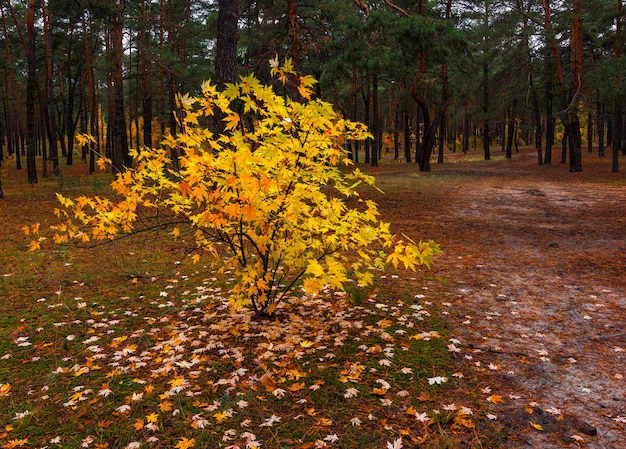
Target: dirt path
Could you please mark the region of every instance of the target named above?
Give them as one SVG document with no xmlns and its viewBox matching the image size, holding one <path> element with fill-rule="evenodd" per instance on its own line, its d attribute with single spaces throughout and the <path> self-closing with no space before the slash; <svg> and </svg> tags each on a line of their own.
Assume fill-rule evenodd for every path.
<svg viewBox="0 0 626 449">
<path fill-rule="evenodd" d="M 598 161 L 595 155 L 584 159 L 586 167 L 584 174 L 569 174 L 565 166 L 537 167 L 533 153 L 516 155 L 515 161 L 450 163 L 434 167 L 433 173 L 419 176 L 401 169 L 380 168 L 379 185 L 388 193 L 378 199 L 385 217 L 418 238 L 435 238 L 446 252 L 438 261 L 433 274 L 449 279 L 449 300 L 441 305 L 455 324 L 466 369 L 478 377 L 483 398 L 497 392 L 504 401 L 493 405 L 493 412 L 510 432 L 508 447 L 556 448 L 571 447 L 626 449 L 626 183 L 624 174 L 611 174 L 607 161 Z M 600 175 L 610 182 L 593 182 Z"/>
</svg>

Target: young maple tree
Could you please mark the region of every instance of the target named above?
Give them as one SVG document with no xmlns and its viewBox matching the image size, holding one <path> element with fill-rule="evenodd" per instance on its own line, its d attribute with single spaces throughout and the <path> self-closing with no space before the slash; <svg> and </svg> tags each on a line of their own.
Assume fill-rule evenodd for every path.
<svg viewBox="0 0 626 449">
<path fill-rule="evenodd" d="M 152 209 L 162 225 L 171 225 L 174 238 L 179 235 L 183 226 L 191 228 L 199 250 L 193 255 L 195 262 L 204 251 L 233 275 L 232 306 L 250 306 L 257 314 L 271 316 L 279 303 L 288 297 L 300 283 L 307 294 L 315 294 L 327 286 L 340 290 L 352 277 L 361 285 L 373 283 L 372 267 L 382 269 L 388 263 L 414 269 L 421 264 L 428 266 L 439 249 L 433 241 L 416 243 L 394 239 L 389 224 L 379 220 L 376 202 L 361 199 L 356 189 L 361 184 L 374 185 L 374 178 L 356 169 L 346 169 L 351 163 L 342 145 L 346 140 L 370 138 L 364 125 L 340 118 L 329 103 L 311 97 L 315 80 L 308 76 L 298 76 L 289 60 L 280 66 L 276 58 L 270 62 L 272 75 L 280 79 L 281 89 L 297 89 L 299 100 L 277 94 L 273 87 L 262 85 L 252 74 L 220 91 L 209 82 L 203 83 L 201 96 L 179 96 L 181 133 L 164 139 L 164 148 L 133 151 L 134 166 L 117 175 L 111 188 L 122 197 L 116 202 L 100 197 L 58 198 L 63 207 L 54 211 L 64 221 L 55 227 L 55 242 L 62 243 L 74 239 L 84 241 L 114 239 L 122 234 L 140 231 L 146 222 L 138 218 Z M 223 120 L 222 132 L 217 136 L 211 129 L 211 120 Z M 168 157 L 167 148 L 180 155 L 177 162 Z M 217 251 L 226 244 L 230 257 Z M 345 204 L 349 197 L 353 206 Z"/>
</svg>

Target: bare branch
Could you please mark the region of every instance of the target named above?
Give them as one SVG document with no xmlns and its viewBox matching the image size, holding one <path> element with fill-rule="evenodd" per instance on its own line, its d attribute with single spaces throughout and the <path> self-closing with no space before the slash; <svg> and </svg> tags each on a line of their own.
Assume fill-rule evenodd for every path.
<svg viewBox="0 0 626 449">
<path fill-rule="evenodd" d="M 385 4 L 400 14 L 405 17 L 410 17 L 410 15 L 407 11 L 400 7 L 392 3 L 391 1 L 387 0 L 383 0 Z"/>
</svg>

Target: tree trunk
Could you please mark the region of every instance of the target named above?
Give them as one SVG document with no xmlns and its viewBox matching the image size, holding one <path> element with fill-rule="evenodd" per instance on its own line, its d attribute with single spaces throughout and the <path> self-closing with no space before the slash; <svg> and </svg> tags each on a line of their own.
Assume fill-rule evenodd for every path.
<svg viewBox="0 0 626 449">
<path fill-rule="evenodd" d="M 514 140 L 515 132 L 515 122 L 516 120 L 515 111 L 517 103 L 517 99 L 513 99 L 513 101 L 510 110 L 507 131 L 507 140 L 505 156 L 508 160 L 512 158 L 512 149 Z"/>
<path fill-rule="evenodd" d="M 567 109 L 569 117 L 570 127 L 570 172 L 578 172 L 582 171 L 582 141 L 579 118 L 577 112 L 579 99 L 581 95 L 582 83 L 583 53 L 583 21 L 582 0 L 573 0 L 573 11 L 570 61 L 572 98 Z"/>
<path fill-rule="evenodd" d="M 113 173 L 122 172 L 132 164 L 129 154 L 129 148 L 127 136 L 124 102 L 123 77 L 123 18 L 125 6 L 125 0 L 116 0 L 115 8 L 112 19 L 112 32 L 113 46 L 112 50 L 113 58 L 113 71 L 112 75 L 113 93 L 113 117 L 111 130 Z"/>
<path fill-rule="evenodd" d="M 551 75 L 548 75 L 548 78 L 546 82 L 546 146 L 544 163 L 548 165 L 552 164 L 552 148 L 555 142 L 555 119 L 553 109 L 553 95 Z"/>
<path fill-rule="evenodd" d="M 612 172 L 617 173 L 619 170 L 619 150 L 621 149 L 622 135 L 622 125 L 621 102 L 622 98 L 619 96 L 615 100 L 612 124 L 613 129 L 611 133 L 612 139 Z M 615 57 L 615 65 L 618 70 L 616 71 L 615 86 L 618 87 L 622 85 L 622 74 L 620 68 L 620 63 L 622 47 L 622 22 L 621 18 L 622 10 L 622 0 L 617 0 L 616 17 Z"/>
<path fill-rule="evenodd" d="M 215 67 L 215 82 L 219 90 L 223 89 L 225 84 L 235 82 L 237 74 L 236 60 L 237 54 L 238 26 L 237 26 L 239 17 L 238 6 L 238 0 L 218 0 L 219 8 L 217 30 L 217 37 Z"/>
<path fill-rule="evenodd" d="M 291 39 L 290 47 L 287 54 L 290 55 L 296 67 L 298 67 L 299 59 L 299 26 L 298 15 L 297 11 L 298 5 L 297 0 L 287 0 L 288 8 L 288 29 L 289 35 Z"/>
<path fill-rule="evenodd" d="M 489 117 L 489 94 L 488 90 L 489 84 L 489 69 L 488 64 L 484 63 L 483 66 L 483 109 L 484 119 L 483 134 L 483 138 L 484 160 L 490 160 L 490 140 Z"/>
<path fill-rule="evenodd" d="M 604 135 L 605 129 L 604 116 L 603 103 L 599 99 L 596 103 L 596 123 L 598 139 L 598 154 L 601 158 L 605 156 L 605 146 Z"/>
<path fill-rule="evenodd" d="M 379 158 L 381 144 L 380 135 L 380 120 L 379 111 L 378 88 L 378 75 L 375 69 L 372 78 L 372 93 L 370 97 L 371 99 L 372 114 L 371 121 L 371 131 L 374 137 L 371 153 L 371 167 L 377 167 Z"/>
<path fill-rule="evenodd" d="M 35 38 L 35 0 L 28 0 L 26 17 L 27 37 L 27 56 L 28 64 L 27 81 L 26 104 L 27 136 L 27 174 L 29 183 L 34 184 L 38 183 L 36 167 L 36 145 L 35 112 L 36 71 Z"/>
<path fill-rule="evenodd" d="M 43 27 L 46 57 L 46 85 L 45 89 L 47 101 L 42 107 L 44 111 L 44 116 L 46 123 L 46 128 L 50 145 L 49 152 L 49 159 L 52 161 L 53 173 L 58 176 L 59 170 L 58 145 L 59 130 L 57 120 L 56 107 L 54 99 L 53 65 L 52 50 L 50 36 L 51 32 L 50 27 L 50 19 L 45 8 L 46 1 L 41 1 L 43 23 Z"/>
<path fill-rule="evenodd" d="M 153 147 L 152 131 L 153 111 L 151 65 L 152 67 L 150 37 L 150 25 L 152 17 L 146 7 L 146 0 L 141 0 L 141 7 L 143 23 L 141 27 L 139 45 L 141 81 L 142 106 L 143 122 L 143 145 L 150 148 Z"/>
<path fill-rule="evenodd" d="M 404 150 L 406 162 L 409 163 L 411 162 L 411 135 L 409 115 L 408 109 L 403 111 L 404 119 Z"/>
<path fill-rule="evenodd" d="M 617 173 L 619 168 L 619 153 L 622 149 L 622 132 L 623 122 L 622 117 L 621 102 L 615 102 L 612 120 L 612 172 Z"/>
</svg>

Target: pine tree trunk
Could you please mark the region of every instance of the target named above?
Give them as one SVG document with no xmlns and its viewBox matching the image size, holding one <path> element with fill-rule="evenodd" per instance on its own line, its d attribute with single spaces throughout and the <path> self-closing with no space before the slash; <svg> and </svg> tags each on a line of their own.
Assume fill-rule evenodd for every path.
<svg viewBox="0 0 626 449">
<path fill-rule="evenodd" d="M 28 0 L 26 17 L 27 35 L 27 58 L 28 62 L 27 81 L 26 104 L 27 138 L 27 175 L 29 184 L 36 184 L 38 181 L 36 167 L 36 145 L 35 112 L 36 71 L 35 40 L 35 29 L 34 25 L 35 7 L 35 0 Z"/>
</svg>

